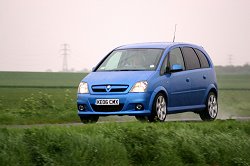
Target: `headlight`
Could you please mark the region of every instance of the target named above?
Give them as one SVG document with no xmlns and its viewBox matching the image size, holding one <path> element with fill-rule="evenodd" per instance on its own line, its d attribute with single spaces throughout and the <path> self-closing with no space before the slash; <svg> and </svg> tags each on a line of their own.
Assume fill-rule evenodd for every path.
<svg viewBox="0 0 250 166">
<path fill-rule="evenodd" d="M 79 85 L 78 89 L 78 93 L 83 94 L 89 93 L 88 88 L 88 84 L 84 82 L 81 82 Z"/>
<path fill-rule="evenodd" d="M 147 88 L 148 83 L 146 82 L 148 81 L 142 81 L 135 83 L 135 84 L 130 91 L 131 92 L 145 92 Z"/>
</svg>

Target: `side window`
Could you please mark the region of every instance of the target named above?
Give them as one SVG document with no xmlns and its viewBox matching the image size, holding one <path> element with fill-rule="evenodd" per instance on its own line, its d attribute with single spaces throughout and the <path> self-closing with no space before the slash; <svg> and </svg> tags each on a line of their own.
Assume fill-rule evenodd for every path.
<svg viewBox="0 0 250 166">
<path fill-rule="evenodd" d="M 203 52 L 197 49 L 195 49 L 195 51 L 197 54 L 200 60 L 201 66 L 201 68 L 209 68 L 209 64 L 207 59 Z"/>
<path fill-rule="evenodd" d="M 200 68 L 200 63 L 198 58 L 196 54 L 192 48 L 190 47 L 184 47 L 183 49 L 182 47 L 183 57 L 184 55 L 184 60 L 186 65 L 186 69 L 189 70 L 196 69 Z"/>
<path fill-rule="evenodd" d="M 183 58 L 180 48 L 174 48 L 174 49 L 170 51 L 169 56 L 169 65 L 171 66 L 169 66 L 171 69 L 172 65 L 177 64 L 181 65 L 183 67 L 183 71 L 185 68 Z"/>
</svg>

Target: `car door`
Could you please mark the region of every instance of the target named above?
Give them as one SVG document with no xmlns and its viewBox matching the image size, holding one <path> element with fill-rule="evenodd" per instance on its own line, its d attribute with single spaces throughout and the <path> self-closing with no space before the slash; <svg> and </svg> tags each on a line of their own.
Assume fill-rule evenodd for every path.
<svg viewBox="0 0 250 166">
<path fill-rule="evenodd" d="M 173 110 L 178 110 L 183 106 L 188 106 L 190 102 L 190 97 L 188 92 L 189 92 L 191 88 L 191 84 L 189 79 L 187 75 L 188 74 L 185 70 L 185 67 L 183 57 L 180 48 L 175 48 L 171 50 L 170 51 L 167 57 L 168 57 L 168 61 L 167 65 L 168 71 L 169 69 L 168 74 L 164 75 L 167 77 L 166 82 L 167 87 L 166 88 L 168 92 L 169 96 L 168 106 L 169 108 L 170 106 L 169 111 Z M 181 71 L 174 71 L 176 72 L 171 71 L 171 67 L 176 64 L 182 66 L 183 70 Z"/>
<path fill-rule="evenodd" d="M 183 54 L 184 60 L 186 67 L 187 72 L 188 70 L 188 76 L 190 80 L 191 85 L 191 89 L 189 92 L 192 97 L 192 99 L 189 104 L 192 105 L 201 105 L 206 91 L 207 81 L 207 75 L 208 77 L 207 71 L 201 68 L 201 65 L 200 60 L 193 48 L 189 47 L 182 47 L 181 49 Z"/>
<path fill-rule="evenodd" d="M 197 72 L 199 72 L 196 84 L 197 85 L 196 89 L 198 90 L 196 95 L 197 95 L 199 99 L 198 102 L 199 105 L 203 104 L 204 100 L 202 100 L 206 98 L 206 91 L 211 82 L 210 80 L 214 80 L 212 78 L 210 65 L 206 56 L 202 51 L 198 49 L 194 49 L 199 59 L 201 67 Z"/>
</svg>

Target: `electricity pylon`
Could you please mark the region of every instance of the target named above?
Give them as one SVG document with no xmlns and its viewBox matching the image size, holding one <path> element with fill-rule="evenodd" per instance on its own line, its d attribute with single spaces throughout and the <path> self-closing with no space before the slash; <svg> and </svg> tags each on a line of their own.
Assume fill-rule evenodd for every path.
<svg viewBox="0 0 250 166">
<path fill-rule="evenodd" d="M 65 43 L 64 42 L 63 47 L 61 50 L 62 50 L 63 59 L 63 63 L 62 70 L 63 72 L 67 72 L 68 70 L 68 63 L 67 58 L 69 54 L 70 49 L 69 48 L 69 44 Z"/>
</svg>

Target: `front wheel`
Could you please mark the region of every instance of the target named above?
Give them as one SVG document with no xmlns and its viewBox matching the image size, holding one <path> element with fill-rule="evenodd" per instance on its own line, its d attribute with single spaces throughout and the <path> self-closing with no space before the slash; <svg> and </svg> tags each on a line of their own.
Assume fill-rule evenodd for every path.
<svg viewBox="0 0 250 166">
<path fill-rule="evenodd" d="M 166 118 L 167 114 L 167 104 L 165 96 L 162 93 L 158 93 L 155 98 L 154 100 L 152 109 L 151 114 L 148 118 L 149 121 L 151 122 L 155 122 L 159 121 L 160 122 L 164 122 Z"/>
<path fill-rule="evenodd" d="M 210 92 L 208 95 L 206 103 L 206 108 L 201 112 L 200 113 L 200 118 L 204 121 L 211 121 L 215 120 L 216 116 L 217 118 L 218 112 L 218 108 L 217 97 L 214 92 Z"/>
<path fill-rule="evenodd" d="M 82 116 L 84 117 L 80 117 L 82 123 L 86 124 L 89 123 L 96 123 L 98 121 L 99 117 L 100 116 Z"/>
</svg>

